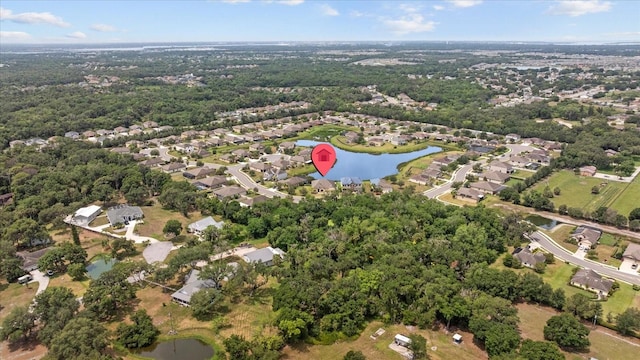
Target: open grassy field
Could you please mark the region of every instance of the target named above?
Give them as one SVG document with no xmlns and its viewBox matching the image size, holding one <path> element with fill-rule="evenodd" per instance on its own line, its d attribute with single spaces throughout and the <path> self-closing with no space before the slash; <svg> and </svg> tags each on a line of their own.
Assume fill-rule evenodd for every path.
<svg viewBox="0 0 640 360">
<path fill-rule="evenodd" d="M 151 237 L 161 240 L 165 240 L 162 230 L 166 222 L 171 219 L 179 220 L 182 224 L 184 230 L 191 223 L 201 219 L 202 217 L 201 212 L 195 212 L 189 213 L 189 217 L 186 217 L 179 212 L 163 209 L 160 204 L 156 203 L 155 205 L 141 207 L 144 214 L 144 223 L 136 225 L 136 230 L 139 235 Z"/>
<path fill-rule="evenodd" d="M 565 224 L 560 224 L 550 231 L 539 229 L 543 232 L 549 236 L 559 244 L 568 250 L 574 252 L 578 250 L 578 245 L 567 242 L 565 240 L 569 239 L 576 227 L 571 225 Z"/>
<path fill-rule="evenodd" d="M 637 176 L 632 182 L 628 184 L 626 188 L 622 194 L 616 198 L 610 206 L 615 209 L 621 214 L 628 216 L 631 211 L 635 208 L 640 207 L 640 176 Z"/>
<path fill-rule="evenodd" d="M 374 321 L 368 325 L 358 338 L 351 341 L 341 341 L 331 345 L 318 345 L 300 344 L 293 346 L 287 346 L 284 350 L 281 359 L 294 360 L 305 360 L 309 359 L 320 360 L 329 360 L 340 359 L 350 350 L 360 350 L 368 360 L 403 360 L 402 356 L 388 347 L 396 334 L 408 335 L 412 333 L 417 333 L 427 338 L 427 352 L 432 360 L 459 359 L 487 359 L 487 354 L 472 342 L 473 335 L 469 333 L 458 331 L 463 337 L 463 342 L 459 345 L 454 344 L 451 338 L 452 333 L 447 333 L 443 330 L 436 331 L 419 329 L 400 325 L 387 326 L 380 322 Z M 375 340 L 369 337 L 379 328 L 383 328 L 386 332 Z"/>
<path fill-rule="evenodd" d="M 568 206 L 582 209 L 585 211 L 592 211 L 601 206 L 612 207 L 612 202 L 615 209 L 615 202 L 621 195 L 627 184 L 618 182 L 589 177 L 579 176 L 568 170 L 563 170 L 553 174 L 550 178 L 544 180 L 537 184 L 533 189 L 541 192 L 548 186 L 552 189 L 558 186 L 561 190 L 561 194 L 553 198 L 552 200 L 556 206 L 564 204 Z M 591 188 L 598 185 L 600 188 L 600 194 L 591 194 Z"/>
<path fill-rule="evenodd" d="M 351 144 L 347 142 L 345 137 L 341 136 L 335 136 L 331 138 L 331 144 L 341 149 L 353 152 L 358 152 L 375 154 L 390 153 L 406 153 L 426 149 L 430 144 L 426 142 L 410 142 L 405 145 L 394 145 L 390 143 L 386 143 L 381 146 L 375 146 L 356 144 Z"/>
<path fill-rule="evenodd" d="M 575 353 L 563 352 L 568 360 L 574 360 L 585 359 L 592 357 L 602 360 L 628 360 L 636 359 L 637 355 L 640 351 L 640 341 L 632 338 L 624 338 L 612 331 L 598 326 L 596 330 L 591 329 L 589 337 L 591 344 L 588 353 Z M 540 341 L 544 340 L 543 330 L 547 320 L 558 313 L 550 308 L 527 304 L 518 304 L 518 312 L 520 319 L 520 329 L 524 338 Z"/>
<path fill-rule="evenodd" d="M 535 172 L 531 171 L 522 170 L 518 169 L 513 173 L 511 174 L 511 178 L 514 179 L 519 179 L 523 180 L 528 178 L 532 176 Z"/>
<path fill-rule="evenodd" d="M 5 282 L 0 282 L 0 322 L 15 308 L 19 306 L 28 305 L 34 297 L 39 284 L 36 282 L 24 285 L 15 283 L 9 284 Z"/>
</svg>

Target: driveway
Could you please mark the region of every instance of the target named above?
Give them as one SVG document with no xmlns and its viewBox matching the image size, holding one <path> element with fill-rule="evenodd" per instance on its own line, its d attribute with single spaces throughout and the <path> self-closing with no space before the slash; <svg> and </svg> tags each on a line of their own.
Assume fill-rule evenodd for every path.
<svg viewBox="0 0 640 360">
<path fill-rule="evenodd" d="M 173 243 L 169 241 L 160 242 L 157 241 L 146 247 L 143 251 L 143 256 L 146 262 L 150 264 L 157 262 L 163 262 L 167 257 L 173 247 Z"/>
<path fill-rule="evenodd" d="M 276 190 L 269 189 L 262 185 L 255 182 L 250 176 L 240 170 L 244 165 L 240 164 L 228 167 L 228 173 L 234 177 L 243 188 L 248 189 L 253 189 L 257 188 L 259 194 L 263 195 L 269 198 L 279 197 L 284 198 L 288 197 L 289 195 Z M 300 196 L 293 196 L 293 202 L 297 203 L 303 198 Z"/>
<path fill-rule="evenodd" d="M 126 225 L 127 229 L 125 236 L 126 239 L 134 241 L 136 243 L 142 243 L 146 241 L 147 241 L 153 244 L 158 242 L 158 240 L 150 237 L 141 236 L 134 233 L 135 226 L 138 222 L 136 220 L 132 220 L 127 227 Z"/>
<path fill-rule="evenodd" d="M 45 275 L 45 274 L 38 270 L 35 270 L 29 273 L 32 277 L 34 279 L 28 283 L 31 283 L 38 282 L 39 286 L 36 292 L 36 296 L 46 290 L 49 284 L 49 277 Z"/>
</svg>

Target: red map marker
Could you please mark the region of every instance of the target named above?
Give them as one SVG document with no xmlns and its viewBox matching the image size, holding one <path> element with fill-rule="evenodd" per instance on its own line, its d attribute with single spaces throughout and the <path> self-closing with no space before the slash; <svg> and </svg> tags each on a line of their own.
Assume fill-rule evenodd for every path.
<svg viewBox="0 0 640 360">
<path fill-rule="evenodd" d="M 327 144 L 321 144 L 314 147 L 312 151 L 311 158 L 314 165 L 318 172 L 324 177 L 332 167 L 335 163 L 336 159 L 336 153 L 334 149 L 331 145 Z"/>
</svg>

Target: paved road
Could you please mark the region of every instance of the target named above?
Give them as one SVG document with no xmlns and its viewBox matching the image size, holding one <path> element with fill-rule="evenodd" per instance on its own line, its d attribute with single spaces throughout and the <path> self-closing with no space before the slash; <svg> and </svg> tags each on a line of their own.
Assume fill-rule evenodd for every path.
<svg viewBox="0 0 640 360">
<path fill-rule="evenodd" d="M 564 248 L 560 246 L 548 236 L 540 231 L 536 231 L 531 235 L 531 239 L 537 242 L 541 247 L 550 252 L 559 259 L 584 268 L 591 269 L 600 274 L 617 280 L 631 284 L 640 285 L 640 276 L 622 272 L 610 266 L 579 258 Z"/>
<path fill-rule="evenodd" d="M 262 185 L 257 183 L 248 175 L 241 171 L 243 164 L 237 164 L 239 165 L 228 166 L 228 173 L 232 175 L 244 189 L 253 189 L 257 188 L 259 194 L 263 195 L 270 198 L 276 197 L 285 198 L 291 195 L 289 195 L 276 190 L 269 189 Z M 300 196 L 293 196 L 293 201 L 296 203 L 304 198 Z"/>
<path fill-rule="evenodd" d="M 136 243 L 142 243 L 148 240 L 150 244 L 158 242 L 158 240 L 154 238 L 142 236 L 138 235 L 134 233 L 135 226 L 137 222 L 138 221 L 134 220 L 129 222 L 129 225 L 126 225 L 127 228 L 125 236 L 124 236 L 126 239 L 134 241 Z"/>
<path fill-rule="evenodd" d="M 438 187 L 427 190 L 423 194 L 429 198 L 435 198 L 445 193 L 450 191 L 453 182 L 464 182 L 468 173 L 471 171 L 474 163 L 473 162 L 463 166 L 458 169 L 453 173 L 451 178 L 444 184 Z"/>
</svg>

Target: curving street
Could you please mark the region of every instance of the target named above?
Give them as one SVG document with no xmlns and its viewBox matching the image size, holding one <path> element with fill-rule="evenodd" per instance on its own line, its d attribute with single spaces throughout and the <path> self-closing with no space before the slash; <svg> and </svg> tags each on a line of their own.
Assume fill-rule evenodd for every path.
<svg viewBox="0 0 640 360">
<path fill-rule="evenodd" d="M 591 261 L 575 256 L 575 255 L 559 245 L 552 239 L 548 236 L 540 231 L 537 231 L 530 235 L 531 241 L 536 242 L 547 251 L 553 254 L 556 258 L 580 267 L 590 269 L 602 275 L 627 283 L 634 285 L 640 285 L 640 276 L 620 271 L 611 266 Z"/>
</svg>

